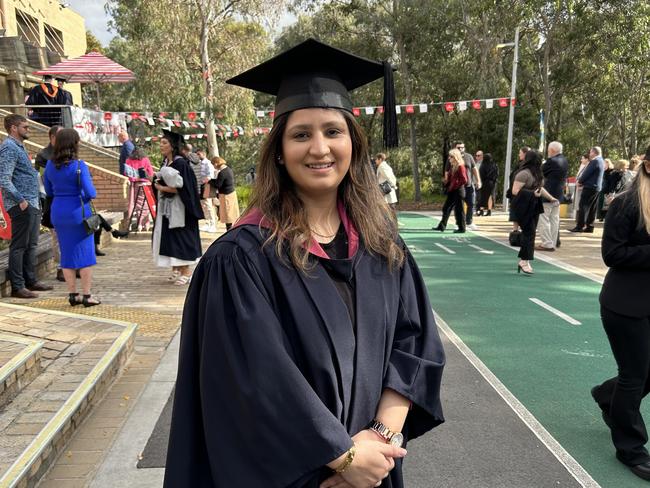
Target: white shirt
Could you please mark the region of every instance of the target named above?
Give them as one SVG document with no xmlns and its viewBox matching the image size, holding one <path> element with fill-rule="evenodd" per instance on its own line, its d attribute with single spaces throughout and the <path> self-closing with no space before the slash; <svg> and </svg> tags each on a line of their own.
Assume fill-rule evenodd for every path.
<svg viewBox="0 0 650 488">
<path fill-rule="evenodd" d="M 396 178 L 392 169 L 387 162 L 388 161 L 383 161 L 377 168 L 377 172 L 378 184 L 388 181 L 393 188 L 391 192 L 383 196 L 388 204 L 392 204 L 397 203 L 397 198 L 396 194 L 397 182 Z"/>
</svg>

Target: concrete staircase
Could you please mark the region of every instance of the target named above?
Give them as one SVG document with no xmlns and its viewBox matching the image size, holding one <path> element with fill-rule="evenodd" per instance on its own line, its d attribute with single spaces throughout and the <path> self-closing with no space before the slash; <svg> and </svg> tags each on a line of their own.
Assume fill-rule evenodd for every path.
<svg viewBox="0 0 650 488">
<path fill-rule="evenodd" d="M 114 173 L 119 173 L 119 153 L 115 151 L 93 144 L 82 141 L 80 145 L 79 157 L 89 163 Z M 49 127 L 34 121 L 30 121 L 30 129 L 31 127 L 30 141 L 43 147 L 49 145 L 49 137 L 48 135 Z M 4 128 L 4 117 L 12 113 L 8 111 L 0 109 L 0 127 Z"/>
</svg>

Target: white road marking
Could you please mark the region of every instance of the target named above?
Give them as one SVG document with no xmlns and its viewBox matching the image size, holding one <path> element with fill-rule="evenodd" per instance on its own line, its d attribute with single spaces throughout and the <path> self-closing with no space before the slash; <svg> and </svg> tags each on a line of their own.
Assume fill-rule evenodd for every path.
<svg viewBox="0 0 650 488">
<path fill-rule="evenodd" d="M 469 244 L 469 247 L 471 247 L 479 251 L 480 253 L 487 254 L 491 255 L 494 254 L 494 251 L 486 250 L 482 248 L 479 246 L 473 244 Z"/>
<path fill-rule="evenodd" d="M 572 325 L 581 325 L 581 323 L 567 314 L 547 304 L 541 300 L 536 298 L 530 298 L 530 300 L 534 303 L 556 315 Z"/>
<path fill-rule="evenodd" d="M 437 243 L 434 244 L 448 253 L 451 254 L 456 254 L 456 252 L 441 244 Z"/>
<path fill-rule="evenodd" d="M 524 423 L 569 472 L 583 488 L 602 488 L 589 474 L 535 417 L 474 353 L 438 314 L 434 312 L 438 327 L 501 397 Z"/>
</svg>

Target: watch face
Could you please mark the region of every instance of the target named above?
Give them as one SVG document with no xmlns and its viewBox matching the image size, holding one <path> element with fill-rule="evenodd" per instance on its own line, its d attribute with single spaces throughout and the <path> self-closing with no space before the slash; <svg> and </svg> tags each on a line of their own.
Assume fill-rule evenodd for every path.
<svg viewBox="0 0 650 488">
<path fill-rule="evenodd" d="M 403 443 L 404 439 L 403 434 L 399 433 L 395 433 L 392 437 L 390 441 L 390 444 L 397 447 L 401 447 Z"/>
</svg>

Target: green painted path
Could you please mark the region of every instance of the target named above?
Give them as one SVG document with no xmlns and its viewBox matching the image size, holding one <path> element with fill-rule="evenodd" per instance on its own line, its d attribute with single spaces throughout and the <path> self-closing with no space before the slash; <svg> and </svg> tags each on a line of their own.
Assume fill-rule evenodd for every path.
<svg viewBox="0 0 650 488">
<path fill-rule="evenodd" d="M 589 393 L 591 387 L 616 374 L 615 364 L 599 316 L 598 296 L 601 284 L 540 260 L 534 260 L 535 276 L 517 275 L 517 251 L 472 233 L 454 234 L 449 228 L 444 234 L 430 229 L 438 220 L 423 215 L 403 213 L 399 216 L 401 234 L 417 261 L 428 288 L 433 308 L 463 341 L 554 437 L 602 487 L 642 487 L 647 485 L 616 460 L 608 431 Z M 542 306 L 544 304 L 568 316 L 565 320 Z M 643 412 L 646 419 L 650 419 L 650 409 L 647 401 Z"/>
</svg>

